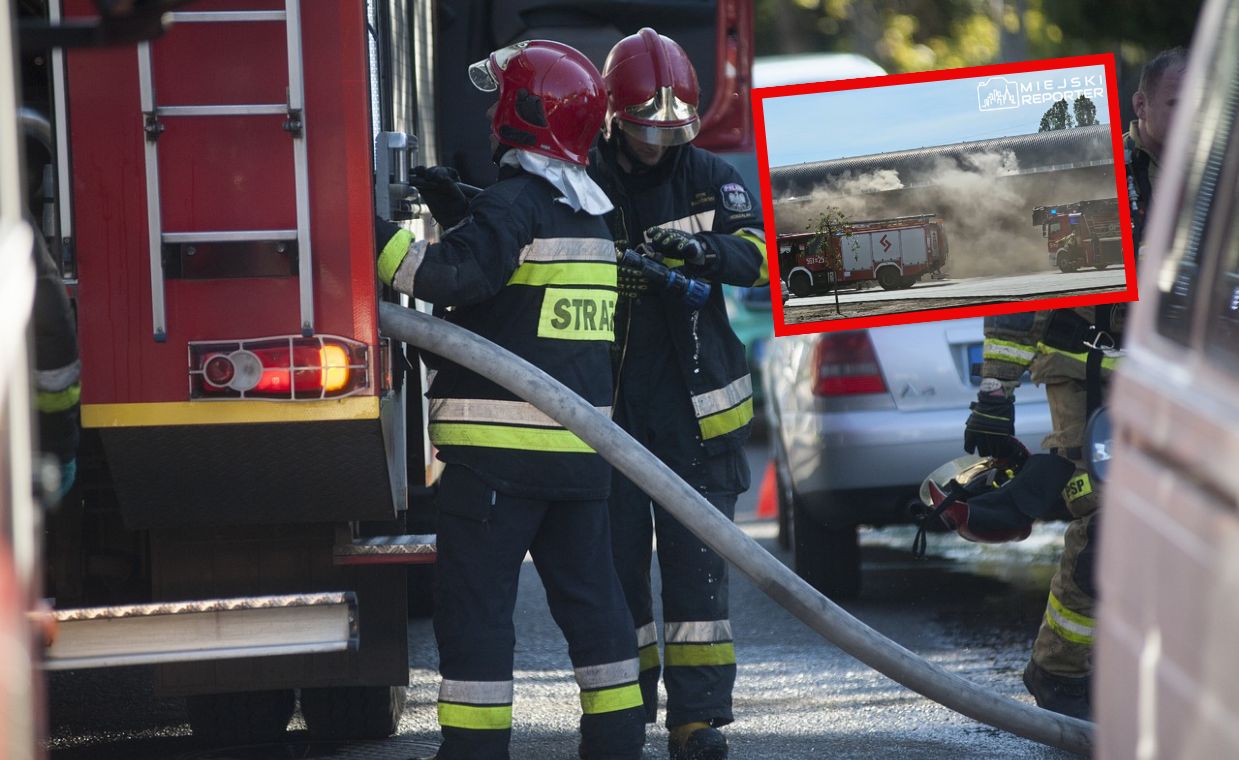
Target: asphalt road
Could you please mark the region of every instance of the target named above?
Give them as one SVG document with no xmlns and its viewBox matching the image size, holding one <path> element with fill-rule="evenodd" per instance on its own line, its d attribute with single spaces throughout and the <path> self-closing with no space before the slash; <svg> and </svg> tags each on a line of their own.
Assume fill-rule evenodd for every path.
<svg viewBox="0 0 1239 760">
<path fill-rule="evenodd" d="M 840 319 L 962 306 L 1041 299 L 1125 290 L 1125 271 L 1120 267 L 1111 267 L 1105 270 L 1083 270 L 1071 273 L 1050 270 L 1034 274 L 957 279 L 925 280 L 907 289 L 887 291 L 876 288 L 840 292 L 838 299 L 840 313 L 836 313 L 835 295 L 831 294 L 790 299 L 784 306 L 785 321 L 790 324 L 811 321 Z"/>
<path fill-rule="evenodd" d="M 744 578 L 732 577 L 732 609 L 739 673 L 735 696 L 736 723 L 726 729 L 736 760 L 785 760 L 791 758 L 898 758 L 902 760 L 962 758 L 1067 758 L 1066 754 L 1000 732 L 953 713 L 875 673 L 827 643 L 773 603 Z M 1047 526 L 1023 544 L 994 547 L 966 544 L 951 535 L 930 536 L 929 559 L 916 562 L 909 553 L 913 531 L 903 528 L 869 531 L 863 535 L 864 591 L 861 599 L 844 606 L 871 626 L 945 668 L 1010 697 L 1027 701 L 1019 677 L 1038 623 L 1061 540 L 1061 526 Z M 53 760 L 175 758 L 223 759 L 324 757 L 395 759 L 430 753 L 435 745 L 436 653 L 429 621 L 414 621 L 409 636 L 411 660 L 409 698 L 398 736 L 386 742 L 342 747 L 307 743 L 299 715 L 294 717 L 288 745 L 206 751 L 192 743 L 180 701 L 157 698 L 151 694 L 149 671 L 139 668 L 54 674 L 50 685 Z M 516 616 L 517 631 L 514 759 L 575 760 L 578 703 L 564 641 L 551 620 L 533 565 L 526 561 Z M 739 502 L 737 521 L 767 549 L 787 563 L 791 558 L 776 546 L 774 522 L 756 519 L 756 494 L 764 461 L 764 443 L 749 446 L 755 488 Z M 647 730 L 647 759 L 666 759 L 666 730 L 657 725 Z"/>
</svg>

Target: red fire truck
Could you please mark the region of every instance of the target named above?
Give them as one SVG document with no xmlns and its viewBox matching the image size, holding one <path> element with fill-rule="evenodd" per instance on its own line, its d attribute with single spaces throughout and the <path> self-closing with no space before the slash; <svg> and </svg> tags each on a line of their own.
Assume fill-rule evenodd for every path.
<svg viewBox="0 0 1239 760">
<path fill-rule="evenodd" d="M 1084 267 L 1092 267 L 1101 270 L 1113 264 L 1121 264 L 1123 259 L 1121 230 L 1117 199 L 1109 198 L 1051 206 L 1038 206 L 1033 211 L 1033 226 L 1041 226 L 1043 235 L 1047 240 L 1048 259 L 1051 266 L 1055 266 L 1065 273 L 1073 272 Z"/>
<path fill-rule="evenodd" d="M 55 598 L 58 635 L 43 657 L 50 670 L 155 663 L 159 693 L 186 696 L 193 733 L 218 741 L 261 741 L 282 735 L 297 702 L 313 735 L 346 738 L 384 737 L 396 729 L 408 676 L 406 602 L 424 602 L 434 553 L 432 484 L 436 471 L 424 428 L 424 370 L 415 352 L 379 336 L 376 307 L 386 297 L 374 273 L 374 215 L 410 223 L 418 235 L 434 236 L 406 182 L 410 165 L 451 163 L 475 186 L 494 178 L 484 114 L 492 98 L 469 87 L 463 71 L 494 47 L 541 36 L 576 45 L 600 64 L 614 41 L 648 23 L 680 41 L 694 59 L 703 84 L 704 125 L 697 143 L 721 151 L 751 147 L 747 92 L 751 53 L 751 4 L 720 0 L 659 13 L 646 3 L 606 3 L 576 15 L 551 0 L 471 1 L 450 8 L 427 0 L 220 0 L 180 1 L 31 0 L 43 9 L 43 38 L 110 44 L 22 57 L 34 108 L 52 115 L 47 165 L 32 157 L 26 169 L 48 177 L 40 219 L 76 305 L 82 358 L 80 488 L 48 525 L 48 593 Z M 134 12 L 110 29 L 98 16 Z"/>
<path fill-rule="evenodd" d="M 868 221 L 850 222 L 833 236 L 820 236 L 815 233 L 797 233 L 778 236 L 780 269 L 792 294 L 801 297 L 823 292 L 836 283 L 840 285 L 876 280 L 886 290 L 909 288 L 926 274 L 939 272 L 947 261 L 948 243 L 944 226 L 934 213 Z"/>
</svg>

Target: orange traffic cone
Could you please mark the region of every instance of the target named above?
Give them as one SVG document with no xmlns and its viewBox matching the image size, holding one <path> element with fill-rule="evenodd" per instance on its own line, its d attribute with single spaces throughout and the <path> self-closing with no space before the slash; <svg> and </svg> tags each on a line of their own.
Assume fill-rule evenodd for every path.
<svg viewBox="0 0 1239 760">
<path fill-rule="evenodd" d="M 759 491 L 756 515 L 760 520 L 777 517 L 777 503 L 775 466 L 772 459 L 765 470 Z"/>
</svg>

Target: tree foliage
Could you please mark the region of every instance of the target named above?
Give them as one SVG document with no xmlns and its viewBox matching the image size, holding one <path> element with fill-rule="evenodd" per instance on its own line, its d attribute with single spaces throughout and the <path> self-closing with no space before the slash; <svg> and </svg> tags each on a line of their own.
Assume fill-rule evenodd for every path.
<svg viewBox="0 0 1239 760">
<path fill-rule="evenodd" d="M 1092 101 L 1087 96 L 1081 95 L 1074 101 L 1072 106 L 1076 125 L 1078 127 L 1092 126 L 1098 123 L 1096 117 L 1096 108 Z"/>
<path fill-rule="evenodd" d="M 806 228 L 815 234 L 807 244 L 807 252 L 823 256 L 830 271 L 842 270 L 841 250 L 842 240 L 838 247 L 831 243 L 837 237 L 852 238 L 849 228 L 851 223 L 839 207 L 829 206 L 818 214 L 816 219 Z M 858 247 L 859 243 L 852 241 L 853 248 Z"/>
<path fill-rule="evenodd" d="M 1051 107 L 1042 115 L 1038 132 L 1043 132 L 1067 129 L 1075 126 L 1072 116 L 1068 111 L 1067 100 L 1056 100 Z"/>
<path fill-rule="evenodd" d="M 1203 0 L 1023 0 L 756 0 L 757 46 L 758 55 L 809 52 L 854 52 L 870 57 L 889 71 L 917 71 L 1110 51 L 1118 53 L 1121 66 L 1138 66 L 1166 47 L 1188 43 Z"/>
</svg>

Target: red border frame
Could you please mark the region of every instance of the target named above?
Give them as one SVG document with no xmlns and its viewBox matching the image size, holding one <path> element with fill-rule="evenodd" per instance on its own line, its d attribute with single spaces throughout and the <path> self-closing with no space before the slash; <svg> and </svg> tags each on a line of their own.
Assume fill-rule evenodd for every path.
<svg viewBox="0 0 1239 760">
<path fill-rule="evenodd" d="M 1120 114 L 1114 54 L 1101 54 L 862 78 L 753 89 L 751 97 L 765 228 L 768 242 L 776 247 L 776 254 L 768 257 L 775 336 L 783 336 L 865 328 L 899 324 L 1092 305 L 1137 300 L 1138 294 L 1125 165 L 1119 158 L 1122 154 L 1122 134 L 1118 120 Z M 777 241 L 762 100 L 770 98 L 1019 73 L 1027 73 L 1096 65 L 1103 66 L 1105 71 L 1112 143 L 1115 160 L 1115 178 L 1122 232 L 1126 289 L 1120 292 L 1055 297 L 1038 300 L 900 312 L 892 314 L 790 324 L 785 324 L 778 267 Z"/>
</svg>

